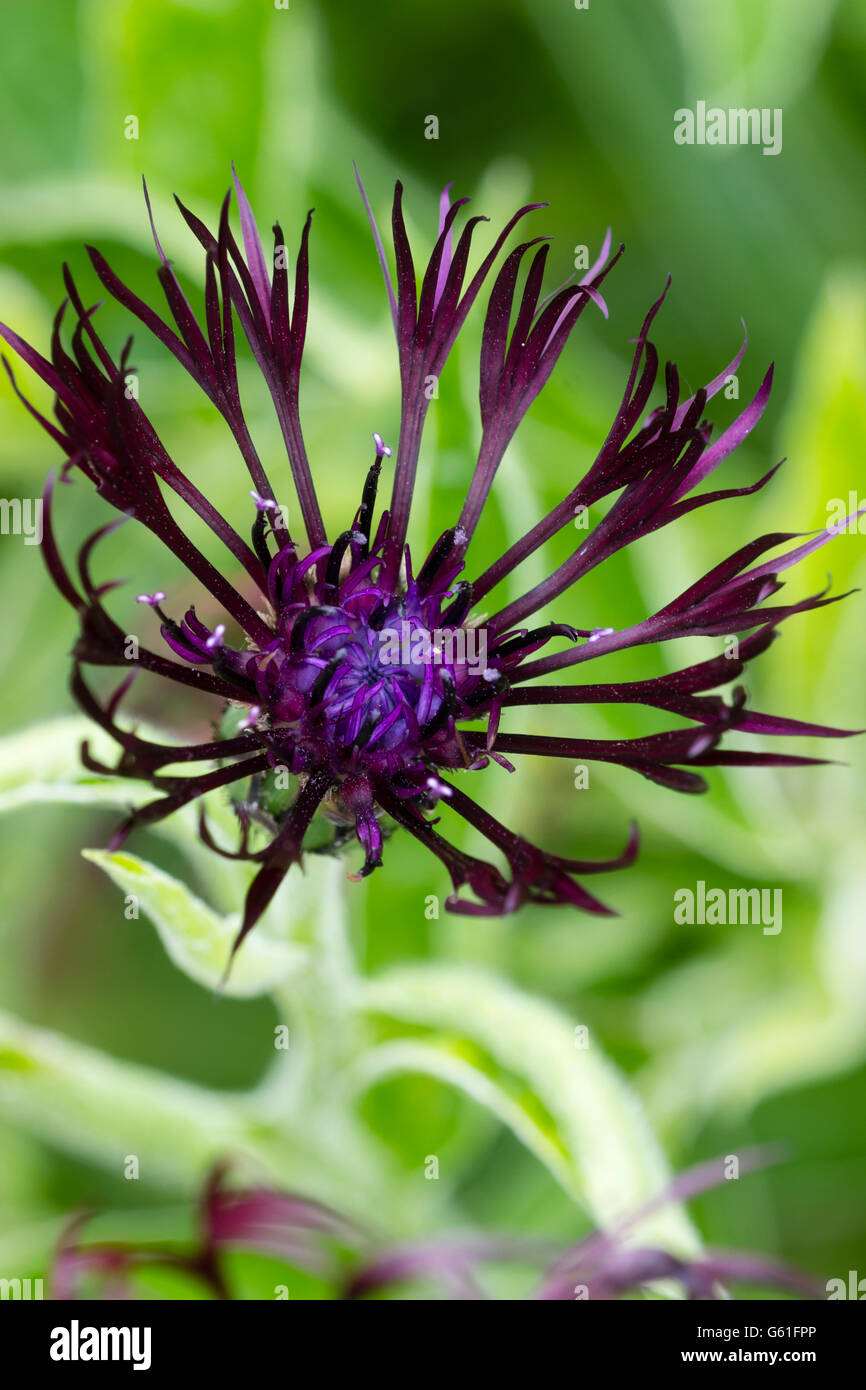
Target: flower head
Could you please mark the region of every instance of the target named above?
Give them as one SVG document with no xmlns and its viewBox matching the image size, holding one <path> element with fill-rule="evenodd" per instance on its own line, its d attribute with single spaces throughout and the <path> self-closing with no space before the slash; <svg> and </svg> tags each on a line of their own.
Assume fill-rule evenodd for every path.
<svg viewBox="0 0 866 1390">
<path fill-rule="evenodd" d="M 57 1300 L 134 1297 L 133 1277 L 155 1267 L 179 1270 L 201 1282 L 211 1296 L 224 1300 L 234 1297 L 224 1266 L 225 1253 L 238 1250 L 269 1256 L 331 1283 L 340 1298 L 351 1300 L 386 1294 L 399 1297 L 414 1280 L 433 1284 L 451 1301 L 472 1301 L 487 1298 L 483 1274 L 490 1265 L 512 1264 L 545 1272 L 527 1297 L 542 1301 L 606 1300 L 646 1294 L 658 1280 L 676 1282 L 690 1300 L 716 1300 L 727 1297 L 726 1284 L 741 1283 L 764 1286 L 807 1299 L 821 1296 L 817 1280 L 783 1263 L 756 1253 L 708 1251 L 688 1258 L 636 1243 L 633 1232 L 653 1211 L 723 1184 L 726 1162 L 716 1158 L 677 1176 L 658 1196 L 631 1213 L 612 1229 L 596 1230 L 568 1249 L 546 1240 L 485 1233 L 458 1234 L 387 1244 L 372 1230 L 312 1199 L 264 1186 L 234 1187 L 228 1183 L 228 1165 L 218 1165 L 207 1178 L 199 1205 L 199 1234 L 196 1242 L 141 1246 L 125 1242 L 93 1243 L 80 1240 L 88 1216 L 76 1215 L 61 1234 L 52 1269 L 52 1297 Z M 745 1155 L 747 1167 L 759 1156 Z"/>
<path fill-rule="evenodd" d="M 480 362 L 481 443 L 461 511 L 418 564 L 406 540 L 430 388 L 514 228 L 540 204 L 519 208 L 468 279 L 469 250 L 480 218 L 469 218 L 455 242 L 455 224 L 465 201 L 443 196 L 436 245 L 419 279 L 406 231 L 398 182 L 392 218 L 396 281 L 363 189 L 397 337 L 402 398 L 400 427 L 394 451 L 374 432 L 374 457 L 335 538 L 327 535 L 299 420 L 299 385 L 308 309 L 309 214 L 303 227 L 291 295 L 283 231 L 274 226 L 274 257 L 267 258 L 248 199 L 235 178 L 242 242 L 232 232 L 227 194 L 216 234 L 180 203 L 180 210 L 204 253 L 205 314 L 200 324 L 154 231 L 159 277 L 173 326 L 121 281 L 97 249 L 87 249 L 104 288 L 166 346 L 224 418 L 249 473 L 231 520 L 221 514 L 170 455 L 134 394 L 126 389 L 131 342 L 114 359 L 65 266 L 67 298 L 56 318 L 49 360 L 2 325 L 1 335 L 56 394 L 53 421 L 24 403 L 65 454 L 63 479 L 82 472 L 114 509 L 148 528 L 177 556 L 223 613 L 211 628 L 191 608 L 178 614 L 158 584 L 137 601 L 160 620 L 161 645 L 130 644 L 103 602 L 112 585 L 92 577 L 93 548 L 117 521 L 84 543 L 75 581 L 60 558 L 52 522 L 53 478 L 45 497 L 44 554 L 53 579 L 79 616 L 81 629 L 74 653 L 73 690 L 80 705 L 122 748 L 115 774 L 151 780 L 160 797 L 128 815 L 113 843 L 217 788 L 282 769 L 294 792 L 290 803 L 269 815 L 270 843 L 253 849 L 249 797 L 239 809 L 243 839 L 235 852 L 216 844 L 202 816 L 202 835 L 213 848 L 257 863 L 236 947 L 264 911 L 290 867 L 299 862 L 311 820 L 321 808 L 334 824 L 336 844 L 355 834 L 364 854 L 357 877 L 381 865 L 386 823 L 395 822 L 424 843 L 447 867 L 454 889 L 446 904 L 454 912 L 503 915 L 530 901 L 609 911 L 575 877 L 628 864 L 638 849 L 634 830 L 622 854 L 602 864 L 553 855 L 511 832 L 467 793 L 464 776 L 527 754 L 619 763 L 670 789 L 703 791 L 702 766 L 803 764 L 815 759 L 719 748 L 726 732 L 838 736 L 845 732 L 751 711 L 739 687 L 729 701 L 707 692 L 736 678 L 789 615 L 834 601 L 820 593 L 791 604 L 765 604 L 782 587 L 779 574 L 835 534 L 832 527 L 769 561 L 762 557 L 795 536 L 776 532 L 747 543 L 660 609 L 625 629 L 573 626 L 570 603 L 557 622 L 536 617 L 617 550 L 698 508 L 763 488 L 772 472 L 749 487 L 694 493 L 757 424 L 769 396 L 772 367 L 751 403 L 715 441 L 703 412 L 746 350 L 704 388 L 683 400 L 676 367 L 666 364 L 663 404 L 647 413 L 659 361 L 649 334 L 664 292 L 643 320 L 620 408 L 591 468 L 562 501 L 481 574 L 472 566 L 470 545 L 501 460 L 522 419 L 548 378 L 582 312 L 591 304 L 608 313 L 600 289 L 624 248 L 611 255 L 609 233 L 596 263 L 579 282 L 542 295 L 548 244 L 541 238 L 525 241 L 502 258 L 487 303 Z M 159 745 L 121 727 L 116 714 L 129 680 L 104 704 L 84 678 L 86 665 L 129 667 L 197 689 L 238 711 L 228 735 L 194 746 Z M 539 679 L 621 649 L 685 636 L 746 633 L 735 659 L 714 658 L 667 675 L 626 683 L 548 684 Z M 686 726 L 633 739 L 560 738 L 499 728 L 512 707 L 628 701 L 677 716 Z M 248 429 L 240 397 L 235 344 L 238 327 L 247 340 L 272 398 L 297 492 L 297 516 L 285 517 Z M 478 609 L 502 580 L 584 509 L 613 498 L 605 514 L 549 577 L 482 619 Z M 429 816 L 435 808 L 471 823 L 504 856 L 505 870 L 455 848 Z M 232 558 L 228 571 L 196 547 L 167 503 L 172 492 L 210 528 Z M 184 776 L 165 768 L 204 763 L 208 770 Z M 390 502 L 382 508 L 378 494 L 390 476 Z M 67 314 L 73 318 L 68 348 L 61 331 Z"/>
</svg>

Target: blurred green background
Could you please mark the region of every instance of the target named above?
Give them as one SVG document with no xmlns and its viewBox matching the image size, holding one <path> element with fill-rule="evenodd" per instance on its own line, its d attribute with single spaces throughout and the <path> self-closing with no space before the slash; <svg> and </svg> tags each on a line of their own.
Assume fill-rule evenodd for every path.
<svg viewBox="0 0 866 1390">
<path fill-rule="evenodd" d="M 751 345 L 740 373 L 741 408 L 775 359 L 774 395 L 759 429 L 726 465 L 722 487 L 755 480 L 783 455 L 787 462 L 765 493 L 711 507 L 605 565 L 555 606 L 557 618 L 591 628 L 636 621 L 754 534 L 823 527 L 831 500 L 866 491 L 866 205 L 864 201 L 866 10 L 858 0 L 593 0 L 584 12 L 567 0 L 443 0 L 432 10 L 398 4 L 252 0 L 83 0 L 46 7 L 3 4 L 0 64 L 0 316 L 44 348 L 68 258 L 91 300 L 100 297 L 81 244 L 92 240 L 139 293 L 162 310 L 140 180 L 147 176 L 162 242 L 198 303 L 199 252 L 170 201 L 175 192 L 213 225 L 234 159 L 264 229 L 278 216 L 292 245 L 313 205 L 311 321 L 301 398 L 307 443 L 328 527 L 341 530 L 360 490 L 374 428 L 393 444 L 400 411 L 396 365 L 385 296 L 351 168 L 356 159 L 380 222 L 401 176 L 414 246 L 431 245 L 439 189 L 448 180 L 493 220 L 478 245 L 524 200 L 549 200 L 532 229 L 553 233 L 550 287 L 569 275 L 576 245 L 598 246 L 609 224 L 628 251 L 606 286 L 610 321 L 588 312 L 505 461 L 471 558 L 479 566 L 575 483 L 603 437 L 624 385 L 632 337 L 669 271 L 674 282 L 653 338 L 693 390 L 732 358 L 746 318 Z M 863 742 L 831 746 L 842 764 L 807 770 L 712 773 L 710 796 L 684 799 L 615 768 L 592 767 L 590 789 L 575 791 L 568 761 L 492 773 L 477 794 L 528 838 L 581 857 L 614 853 L 635 815 L 644 833 L 639 864 L 596 885 L 622 916 L 597 922 L 562 910 L 526 910 L 515 920 L 425 919 L 425 895 L 447 891 L 431 860 L 404 836 L 389 843 L 385 869 L 349 892 L 354 940 L 365 971 L 413 958 L 481 963 L 585 1022 L 631 1079 L 674 1167 L 768 1139 L 787 1144 L 789 1163 L 697 1204 L 698 1225 L 711 1243 L 771 1250 L 829 1278 L 866 1265 L 866 988 Z M 125 921 L 117 890 L 79 851 L 105 842 L 115 813 L 28 799 L 11 787 L 3 821 L 0 1005 L 18 1016 L 125 1059 L 225 1090 L 249 1086 L 266 1070 L 275 1015 L 269 1002 L 215 1000 L 172 966 L 147 920 Z M 429 1153 L 448 1161 L 447 1220 L 573 1237 L 586 1220 L 510 1133 L 440 1081 L 407 1076 L 370 1091 L 364 1113 L 403 1170 L 420 1174 Z M 4 1105 L 1 1085 L 0 1266 L 37 1272 L 63 1213 L 84 1200 L 112 1210 L 171 1206 L 194 1189 L 196 1172 L 158 1186 L 89 1161 L 87 1141 L 50 1144 L 40 1121 Z M 5 732 L 72 711 L 66 680 L 75 621 L 46 578 L 38 549 L 3 535 L 0 718 Z M 746 681 L 756 707 L 856 728 L 864 719 L 863 597 L 793 620 Z M 134 326 L 142 402 L 178 461 L 240 529 L 248 524 L 247 480 L 221 422 L 177 366 Z M 412 538 L 416 553 L 457 515 L 477 443 L 478 314 L 450 362 L 429 418 Z M 675 146 L 673 112 L 696 102 L 784 109 L 784 151 Z M 784 928 L 675 926 L 672 893 L 696 883 L 783 888 Z M 0 495 L 38 497 L 53 452 L 2 379 L 0 386 Z M 189 588 L 156 546 L 127 528 L 103 549 L 100 574 L 128 577 L 113 610 L 131 623 L 131 594 L 162 586 L 181 602 Z M 864 582 L 863 537 L 846 534 L 790 575 L 784 598 Z M 663 728 L 647 713 L 610 709 L 544 713 L 544 726 L 596 737 Z M 719 650 L 719 641 L 700 639 L 608 660 L 599 679 L 652 675 Z M 244 365 L 247 409 L 281 501 L 292 497 L 277 430 L 249 363 Z M 193 737 L 206 728 L 210 711 L 142 684 L 134 708 Z M 64 493 L 59 532 L 68 551 L 105 513 L 83 484 Z M 183 863 L 166 838 L 143 836 L 130 848 L 180 874 Z M 115 350 L 134 325 L 111 304 L 99 316 Z M 739 406 L 721 398 L 711 413 L 721 431 Z M 428 116 L 439 117 L 438 140 L 424 138 Z"/>
</svg>

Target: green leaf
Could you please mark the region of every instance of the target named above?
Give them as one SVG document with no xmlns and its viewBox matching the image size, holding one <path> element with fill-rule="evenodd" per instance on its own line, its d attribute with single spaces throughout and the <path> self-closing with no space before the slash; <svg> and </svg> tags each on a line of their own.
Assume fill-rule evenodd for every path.
<svg viewBox="0 0 866 1390">
<path fill-rule="evenodd" d="M 82 717 L 73 716 L 44 722 L 0 738 L 0 814 L 13 811 L 23 805 L 55 801 L 92 806 L 127 805 L 153 794 L 143 785 L 122 780 L 98 777 L 83 768 L 80 753 L 81 743 L 88 738 L 95 756 L 109 758 L 112 745 L 98 729 Z"/>
<path fill-rule="evenodd" d="M 644 989 L 641 1042 L 653 1058 L 640 1079 L 653 1117 L 667 1131 L 695 1130 L 707 1118 L 721 1114 L 739 1121 L 770 1095 L 815 1082 L 861 1065 L 866 1047 L 866 945 L 861 924 L 866 879 L 859 872 L 858 854 L 853 848 L 833 861 L 836 869 L 811 949 L 801 959 L 773 965 L 773 984 L 756 972 L 750 956 L 727 953 L 690 960 Z"/>
<path fill-rule="evenodd" d="M 480 1054 L 471 1058 L 461 1055 L 461 1044 L 453 1038 L 435 1037 L 425 1040 L 401 1038 L 368 1049 L 355 1067 L 354 1081 L 363 1090 L 396 1075 L 422 1074 L 448 1084 L 483 1106 L 512 1131 L 515 1135 L 550 1171 L 563 1188 L 572 1195 L 576 1195 L 572 1169 L 558 1136 L 533 1113 L 527 1097 L 512 1094 L 504 1081 Z"/>
<path fill-rule="evenodd" d="M 155 925 L 165 950 L 175 965 L 196 982 L 208 988 L 217 988 L 223 975 L 239 925 L 238 916 L 221 916 L 190 891 L 186 884 L 144 860 L 125 852 L 111 852 L 91 849 L 82 851 L 84 857 L 101 868 L 126 895 L 129 904 L 142 908 Z M 234 962 L 223 992 L 234 997 L 249 997 L 268 992 L 305 967 L 310 953 L 295 943 L 273 937 L 264 923 L 246 941 Z"/>
<path fill-rule="evenodd" d="M 80 745 L 86 738 L 95 757 L 110 765 L 117 755 L 116 744 L 85 718 L 72 716 L 40 723 L 0 738 L 0 815 L 12 813 L 29 806 L 60 804 L 92 809 L 109 807 L 125 811 L 154 799 L 156 794 L 150 783 L 121 777 L 101 777 L 90 772 L 81 764 Z M 241 901 L 248 875 L 244 867 L 215 855 L 204 846 L 198 834 L 198 805 L 188 805 L 152 828 L 155 833 L 165 836 L 192 861 L 207 864 L 208 880 L 215 900 L 229 908 Z M 217 792 L 203 799 L 210 820 L 230 838 L 237 824 L 227 798 Z M 142 737 L 171 743 L 173 734 L 142 723 L 135 726 Z"/>
<path fill-rule="evenodd" d="M 141 1181 L 197 1193 L 207 1167 L 228 1157 L 240 1173 L 248 1163 L 250 1173 L 339 1207 L 361 1219 L 374 1210 L 385 1229 L 418 1229 L 418 1212 L 428 1210 L 432 1194 L 424 1183 L 419 1201 L 418 1183 L 403 1183 L 350 1128 L 336 1126 L 330 1109 L 323 1119 L 319 1106 L 330 1098 L 319 1094 L 300 1114 L 284 1113 L 279 1117 L 262 1108 L 262 1096 L 254 1092 L 218 1092 L 141 1065 L 128 1062 L 0 1011 L 0 1121 L 122 1178 L 128 1157 L 137 1157 Z M 46 1230 L 51 1242 L 56 1231 Z"/>
<path fill-rule="evenodd" d="M 423 1071 L 449 1081 L 492 1110 L 546 1166 L 572 1197 L 584 1204 L 597 1222 L 607 1226 L 662 1189 L 669 1177 L 664 1158 L 634 1093 L 592 1038 L 584 1048 L 572 1022 L 559 1009 L 477 969 L 423 964 L 395 969 L 359 986 L 359 1001 L 364 1010 L 432 1031 L 429 1036 L 381 1044 L 362 1055 L 357 1065 L 357 1083 L 362 1089 L 397 1071 Z M 653 1238 L 686 1254 L 697 1249 L 697 1236 L 682 1209 L 672 1206 L 649 1218 L 640 1228 L 641 1239 Z"/>
<path fill-rule="evenodd" d="M 764 517 L 772 528 L 783 522 L 786 529 L 822 528 L 840 519 L 852 500 L 854 509 L 862 505 L 862 469 L 860 463 L 866 443 L 866 275 L 859 267 L 837 266 L 825 278 L 798 351 L 794 388 L 779 430 L 780 451 L 791 459 L 781 471 L 773 497 L 763 496 Z M 783 698 L 793 712 L 808 718 L 813 709 L 820 720 L 850 719 L 856 708 L 849 695 L 864 675 L 863 645 L 859 638 L 863 620 L 863 595 L 856 594 L 821 613 L 819 619 L 792 622 L 768 666 L 765 689 L 780 705 Z M 832 576 L 832 592 L 840 594 L 863 583 L 865 523 L 861 520 L 806 560 L 796 571 L 797 596 L 820 590 Z M 821 642 L 822 660 L 814 660 L 815 642 Z M 845 681 L 839 679 L 840 663 L 844 663 Z"/>
<path fill-rule="evenodd" d="M 4 1118 L 51 1143 L 109 1168 L 121 1176 L 126 1155 L 138 1157 L 142 1175 L 159 1182 L 192 1182 L 206 1164 L 243 1143 L 245 1125 L 226 1099 L 168 1076 L 105 1056 L 98 1051 L 0 1012 L 0 1111 Z"/>
</svg>

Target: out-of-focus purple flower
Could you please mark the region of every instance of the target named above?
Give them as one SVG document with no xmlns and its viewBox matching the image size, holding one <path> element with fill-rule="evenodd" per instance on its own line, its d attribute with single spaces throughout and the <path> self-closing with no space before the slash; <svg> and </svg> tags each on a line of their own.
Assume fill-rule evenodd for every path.
<svg viewBox="0 0 866 1390">
<path fill-rule="evenodd" d="M 707 1252 L 698 1258 L 686 1259 L 664 1250 L 630 1243 L 631 1234 L 641 1221 L 666 1204 L 685 1201 L 702 1192 L 721 1186 L 727 1180 L 726 1160 L 717 1158 L 678 1175 L 660 1195 L 634 1211 L 613 1228 L 594 1232 L 555 1260 L 544 1276 L 536 1297 L 542 1300 L 609 1300 L 642 1290 L 659 1280 L 676 1282 L 688 1299 L 715 1300 L 726 1296 L 724 1285 L 741 1282 L 781 1290 L 803 1298 L 820 1297 L 818 1281 L 780 1262 L 752 1252 Z M 743 1157 L 738 1174 L 767 1161 L 767 1156 L 757 1153 Z"/>
<path fill-rule="evenodd" d="M 817 1281 L 779 1262 L 747 1252 L 709 1252 L 695 1259 L 682 1259 L 660 1249 L 629 1244 L 630 1233 L 654 1210 L 724 1183 L 725 1160 L 715 1160 L 681 1174 L 659 1195 L 609 1231 L 596 1231 L 568 1250 L 558 1252 L 552 1242 L 504 1235 L 469 1234 L 383 1245 L 372 1232 L 317 1202 L 264 1187 L 233 1189 L 227 1183 L 227 1168 L 221 1164 L 208 1178 L 200 1205 L 200 1239 L 191 1249 L 179 1245 L 139 1247 L 120 1243 L 84 1245 L 78 1241 L 85 1218 L 75 1217 L 61 1239 L 52 1271 L 51 1297 L 63 1300 L 81 1298 L 94 1281 L 104 1298 L 132 1297 L 134 1275 L 152 1265 L 180 1270 L 202 1281 L 211 1296 L 224 1300 L 233 1296 L 221 1259 L 227 1251 L 240 1250 L 270 1256 L 327 1281 L 341 1298 L 353 1300 L 397 1292 L 416 1281 L 439 1288 L 452 1301 L 480 1300 L 489 1296 L 482 1278 L 484 1267 L 507 1264 L 528 1268 L 546 1267 L 546 1273 L 530 1298 L 544 1300 L 608 1300 L 641 1293 L 660 1281 L 674 1281 L 690 1299 L 711 1300 L 726 1296 L 725 1284 L 741 1282 L 774 1288 L 806 1299 L 821 1296 Z"/>
<path fill-rule="evenodd" d="M 360 1226 L 319 1202 L 261 1186 L 242 1188 L 229 1187 L 227 1164 L 215 1166 L 204 1186 L 198 1212 L 199 1238 L 193 1243 L 154 1244 L 144 1247 L 122 1242 L 83 1244 L 79 1239 L 88 1216 L 75 1216 L 61 1236 L 52 1268 L 51 1297 L 62 1300 L 77 1299 L 95 1284 L 105 1298 L 133 1297 L 132 1282 L 136 1273 L 153 1266 L 179 1270 L 201 1281 L 211 1295 L 224 1300 L 233 1297 L 222 1268 L 222 1256 L 237 1249 L 273 1257 L 292 1267 L 334 1282 L 342 1278 L 339 1250 L 351 1251 L 353 1261 L 363 1257 L 370 1238 Z"/>
<path fill-rule="evenodd" d="M 131 343 L 112 356 L 65 266 L 66 300 L 56 318 L 49 360 L 4 326 L 0 334 L 56 394 L 53 421 L 24 402 L 65 455 L 63 478 L 82 472 L 112 507 L 148 528 L 179 558 L 223 616 L 208 627 L 192 608 L 177 616 L 158 581 L 138 602 L 157 616 L 165 650 L 131 644 L 103 601 L 114 585 L 92 577 L 93 549 L 112 526 L 101 528 L 83 545 L 75 580 L 60 558 L 53 525 L 54 481 L 45 494 L 43 550 L 52 578 L 80 618 L 72 687 L 79 704 L 122 748 L 118 766 L 107 770 L 84 751 L 88 768 L 149 780 L 161 795 L 126 818 L 112 844 L 220 787 L 282 769 L 295 780 L 293 800 L 265 818 L 273 837 L 264 849 L 249 847 L 250 807 L 261 813 L 253 791 L 241 812 L 242 841 L 236 852 L 217 845 L 202 817 L 202 836 L 216 851 L 256 863 L 235 950 L 266 908 L 288 870 L 299 861 L 312 819 L 321 808 L 343 842 L 353 830 L 364 854 L 358 877 L 380 866 L 387 818 L 404 827 L 444 863 L 453 883 L 449 911 L 484 915 L 509 913 L 528 901 L 609 912 L 575 877 L 630 864 L 638 848 L 634 831 L 622 854 L 602 863 L 551 854 L 510 831 L 468 794 L 464 775 L 529 754 L 616 763 L 682 793 L 705 790 L 702 767 L 793 765 L 817 761 L 789 754 L 720 749 L 726 733 L 842 737 L 845 731 L 750 711 L 740 687 L 729 700 L 707 692 L 734 679 L 770 644 L 784 618 L 834 601 L 822 594 L 774 606 L 782 572 L 836 534 L 832 527 L 770 561 L 762 557 L 795 537 L 778 531 L 745 544 L 661 608 L 622 630 L 536 617 L 617 550 L 705 505 L 761 489 L 772 472 L 751 486 L 695 493 L 758 423 L 769 396 L 772 367 L 740 416 L 713 441 L 704 407 L 738 366 L 744 350 L 708 385 L 684 400 L 675 366 L 664 369 L 664 403 L 647 414 L 659 361 L 649 333 L 665 293 L 645 316 L 620 408 L 593 465 L 563 500 L 480 574 L 470 563 L 470 546 L 501 459 L 587 305 L 607 310 L 600 288 L 624 248 L 611 255 L 609 233 L 597 262 L 581 281 L 542 295 L 548 246 L 542 237 L 525 241 L 505 256 L 493 281 L 484 322 L 480 367 L 481 444 L 460 513 L 416 566 L 406 540 L 428 404 L 458 333 L 514 228 L 539 204 L 519 208 L 469 279 L 467 269 L 477 217 L 453 235 L 464 200 L 443 195 L 437 238 L 419 278 L 404 222 L 399 182 L 392 210 L 395 280 L 363 188 L 396 331 L 403 397 L 395 455 L 376 432 L 373 462 L 338 535 L 327 535 L 300 426 L 299 385 L 308 311 L 309 214 L 302 230 L 291 295 L 283 230 L 275 225 L 273 258 L 266 255 L 247 196 L 235 179 L 242 242 L 232 232 L 227 194 L 215 234 L 181 203 L 180 210 L 204 253 L 204 319 L 200 323 L 154 231 L 160 279 L 173 327 L 119 279 L 99 250 L 88 252 L 102 286 L 168 349 L 223 416 L 246 466 L 251 486 L 239 487 L 235 519 L 253 521 L 247 541 L 172 458 L 127 382 Z M 120 726 L 116 714 L 128 680 L 104 703 L 83 677 L 85 665 L 139 669 L 199 691 L 241 712 L 227 736 L 187 746 L 157 745 Z M 745 634 L 735 659 L 714 658 L 647 681 L 556 685 L 537 680 L 626 648 L 688 636 Z M 627 702 L 671 713 L 687 725 L 632 739 L 562 738 L 500 727 L 514 707 Z M 286 520 L 248 428 L 240 397 L 234 337 L 240 327 L 273 400 L 296 488 L 299 516 Z M 538 547 L 606 498 L 609 509 L 548 577 L 505 605 L 488 597 Z M 437 808 L 474 826 L 504 858 L 505 870 L 455 848 L 429 816 Z M 216 565 L 199 549 L 168 505 L 168 493 L 188 506 L 226 548 L 231 568 Z M 392 473 L 390 505 L 377 511 L 380 480 L 384 469 Z M 217 764 L 190 776 L 176 770 L 192 764 Z M 68 347 L 61 329 L 72 318 Z"/>
</svg>

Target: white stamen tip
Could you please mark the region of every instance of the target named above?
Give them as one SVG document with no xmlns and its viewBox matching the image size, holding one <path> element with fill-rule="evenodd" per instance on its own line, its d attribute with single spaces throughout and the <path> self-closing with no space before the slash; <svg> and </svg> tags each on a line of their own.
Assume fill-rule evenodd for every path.
<svg viewBox="0 0 866 1390">
<path fill-rule="evenodd" d="M 249 494 L 253 499 L 256 506 L 259 510 L 277 510 L 277 503 L 272 499 L 262 497 L 256 489 L 250 489 Z"/>
<path fill-rule="evenodd" d="M 253 726 L 261 715 L 261 708 L 257 705 L 252 705 L 246 717 L 239 723 L 239 728 L 244 729 L 248 729 Z"/>
</svg>

